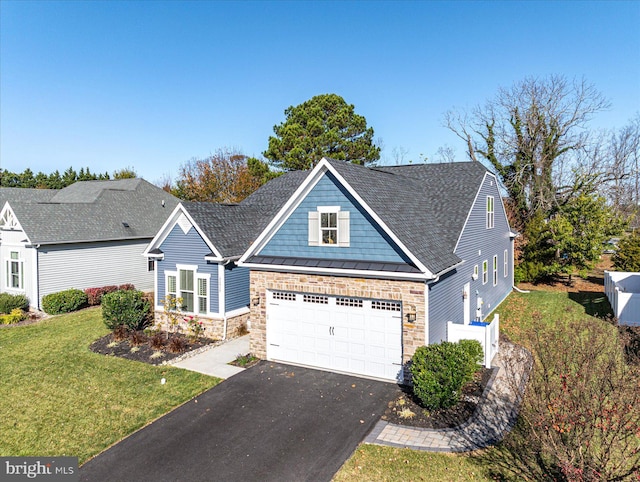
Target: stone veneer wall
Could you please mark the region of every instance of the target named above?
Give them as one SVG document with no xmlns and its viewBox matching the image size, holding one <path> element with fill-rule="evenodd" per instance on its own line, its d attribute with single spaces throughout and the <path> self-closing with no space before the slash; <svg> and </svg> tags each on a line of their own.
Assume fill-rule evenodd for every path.
<svg viewBox="0 0 640 482">
<path fill-rule="evenodd" d="M 394 300 L 403 302 L 403 363 L 409 362 L 418 347 L 426 344 L 425 333 L 425 284 L 420 282 L 357 278 L 260 271 L 251 270 L 251 300 L 260 299 L 259 305 L 251 305 L 251 325 L 250 352 L 260 358 L 266 358 L 266 290 L 278 290 L 322 294 L 328 295 Z M 409 304 L 416 307 L 416 322 L 407 323 L 405 314 Z"/>
<path fill-rule="evenodd" d="M 220 318 L 208 318 L 198 314 L 197 319 L 203 322 L 204 331 L 203 336 L 213 339 L 222 339 L 224 334 L 224 320 Z M 246 329 L 250 316 L 250 312 L 233 317 L 227 319 L 227 339 L 235 338 L 240 335 L 239 330 L 243 324 Z M 165 313 L 162 311 L 155 311 L 155 327 L 161 329 L 170 331 L 176 329 L 170 326 Z M 179 327 L 181 332 L 188 334 L 188 329 L 184 322 L 181 322 Z M 186 317 L 191 315 L 183 315 Z"/>
</svg>

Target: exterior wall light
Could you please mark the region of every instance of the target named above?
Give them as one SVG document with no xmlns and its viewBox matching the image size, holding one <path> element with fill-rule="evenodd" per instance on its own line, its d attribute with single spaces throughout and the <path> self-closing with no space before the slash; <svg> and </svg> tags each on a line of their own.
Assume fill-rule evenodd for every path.
<svg viewBox="0 0 640 482">
<path fill-rule="evenodd" d="M 258 297 L 254 297 L 252 300 L 253 307 L 254 306 L 258 306 L 260 303 L 260 298 Z"/>
<path fill-rule="evenodd" d="M 407 322 L 412 323 L 416 322 L 416 310 L 415 306 L 409 304 L 406 315 Z"/>
</svg>

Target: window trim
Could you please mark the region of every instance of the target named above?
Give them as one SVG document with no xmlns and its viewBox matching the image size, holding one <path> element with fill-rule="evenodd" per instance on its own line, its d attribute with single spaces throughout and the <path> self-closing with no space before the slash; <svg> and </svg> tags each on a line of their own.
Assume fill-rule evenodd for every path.
<svg viewBox="0 0 640 482">
<path fill-rule="evenodd" d="M 498 283 L 498 255 L 494 255 L 493 258 L 493 286 L 496 286 Z"/>
<path fill-rule="evenodd" d="M 503 276 L 506 277 L 508 276 L 509 269 L 508 256 L 508 251 L 506 248 L 504 251 L 503 271 Z"/>
<path fill-rule="evenodd" d="M 483 274 L 482 283 L 483 285 L 487 284 L 488 280 L 488 260 L 484 260 L 482 264 L 482 276 Z"/>
<path fill-rule="evenodd" d="M 338 246 L 338 234 L 339 230 L 338 215 L 339 211 L 335 211 L 319 212 L 319 244 L 322 246 Z M 329 240 L 334 239 L 334 242 L 324 242 L 326 232 Z M 336 226 L 332 226 L 331 220 L 332 214 L 335 225 Z M 324 218 L 327 222 L 327 226 L 323 226 Z M 333 237 L 329 234 L 334 233 Z"/>
<path fill-rule="evenodd" d="M 475 280 L 477 280 L 479 276 L 479 266 L 477 263 L 474 267 L 472 278 Z"/>
<path fill-rule="evenodd" d="M 210 283 L 211 275 L 207 273 L 198 272 L 198 265 L 188 265 L 176 264 L 176 270 L 165 270 L 165 296 L 170 295 L 177 297 L 181 297 L 182 292 L 193 292 L 193 311 L 186 311 L 180 305 L 179 310 L 185 314 L 200 315 L 206 315 L 210 313 L 210 294 L 211 296 Z M 188 291 L 181 286 L 180 271 L 193 271 L 193 291 Z M 199 295 L 199 285 L 201 279 L 206 283 L 206 289 L 205 296 Z M 169 292 L 169 277 L 175 277 L 175 292 Z M 200 311 L 200 302 L 203 298 L 205 302 L 205 312 Z"/>
<path fill-rule="evenodd" d="M 495 200 L 494 196 L 487 196 L 486 207 L 486 229 L 493 229 L 495 226 Z"/>
<path fill-rule="evenodd" d="M 340 206 L 317 206 L 315 211 L 308 211 L 308 246 L 337 247 L 350 247 L 350 211 L 346 210 L 342 210 Z M 331 226 L 323 227 L 323 215 L 329 215 L 335 213 L 335 227 Z M 326 231 L 331 231 L 335 232 L 335 243 L 325 243 L 323 235 Z"/>
<path fill-rule="evenodd" d="M 6 273 L 6 277 L 4 281 L 5 288 L 9 290 L 17 290 L 24 291 L 24 266 L 25 260 L 21 256 L 19 251 L 9 251 L 9 256 L 5 258 Z M 13 277 L 17 275 L 18 277 L 18 287 L 12 285 Z M 13 273 L 12 266 L 15 262 L 19 271 L 15 274 Z M 14 253 L 17 257 L 13 258 Z"/>
</svg>

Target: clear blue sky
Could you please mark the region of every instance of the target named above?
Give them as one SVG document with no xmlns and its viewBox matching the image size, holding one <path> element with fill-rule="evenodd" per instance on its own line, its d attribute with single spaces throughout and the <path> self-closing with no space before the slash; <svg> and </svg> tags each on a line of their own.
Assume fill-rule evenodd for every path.
<svg viewBox="0 0 640 482">
<path fill-rule="evenodd" d="M 384 145 L 382 159 L 390 163 L 394 147 L 408 151 L 406 160 L 418 161 L 421 154 L 433 159 L 439 146 L 453 146 L 462 161 L 465 147 L 442 125 L 444 112 L 455 107 L 471 107 L 492 97 L 500 86 L 509 86 L 527 76 L 563 75 L 592 82 L 612 103 L 611 109 L 597 116 L 592 125 L 599 128 L 622 128 L 640 109 L 640 1 L 617 2 L 506 2 L 320 2 L 38 1 L 0 0 L 0 167 L 17 172 L 29 167 L 35 172 L 88 166 L 96 173 L 131 166 L 151 183 L 168 174 L 175 178 L 181 164 L 194 157 L 204 157 L 222 147 L 235 147 L 255 157 L 265 150 L 274 125 L 284 121 L 284 109 L 322 93 L 338 93 L 366 119 Z"/>
</svg>

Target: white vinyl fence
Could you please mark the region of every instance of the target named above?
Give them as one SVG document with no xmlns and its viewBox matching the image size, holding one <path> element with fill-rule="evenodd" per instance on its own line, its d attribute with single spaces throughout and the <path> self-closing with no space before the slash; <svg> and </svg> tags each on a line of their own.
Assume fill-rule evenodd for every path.
<svg viewBox="0 0 640 482">
<path fill-rule="evenodd" d="M 625 325 L 640 326 L 640 273 L 630 272 L 617 272 L 605 271 L 605 293 L 611 305 L 614 315 L 618 320 L 618 324 Z"/>
<path fill-rule="evenodd" d="M 495 314 L 493 320 L 489 323 L 458 324 L 448 321 L 447 337 L 447 341 L 452 342 L 457 342 L 463 339 L 467 339 L 476 340 L 480 342 L 482 346 L 484 354 L 484 366 L 491 369 L 491 362 L 498 351 L 499 339 L 499 315 Z"/>
</svg>

